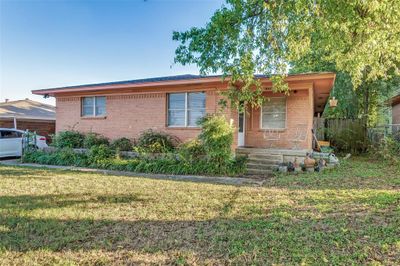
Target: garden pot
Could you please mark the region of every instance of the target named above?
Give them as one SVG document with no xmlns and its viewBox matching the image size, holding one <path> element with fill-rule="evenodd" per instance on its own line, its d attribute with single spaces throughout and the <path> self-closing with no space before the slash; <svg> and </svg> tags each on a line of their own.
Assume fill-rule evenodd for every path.
<svg viewBox="0 0 400 266">
<path fill-rule="evenodd" d="M 334 108 L 335 107 L 337 106 L 338 101 L 339 100 L 335 99 L 335 97 L 331 97 L 333 98 L 329 100 L 330 107 Z"/>
<path fill-rule="evenodd" d="M 307 168 L 314 168 L 315 162 L 316 162 L 315 159 L 313 159 L 308 156 L 307 156 L 304 161 L 304 166 Z"/>
<path fill-rule="evenodd" d="M 294 172 L 297 173 L 302 172 L 302 168 L 299 166 L 294 168 Z"/>
</svg>

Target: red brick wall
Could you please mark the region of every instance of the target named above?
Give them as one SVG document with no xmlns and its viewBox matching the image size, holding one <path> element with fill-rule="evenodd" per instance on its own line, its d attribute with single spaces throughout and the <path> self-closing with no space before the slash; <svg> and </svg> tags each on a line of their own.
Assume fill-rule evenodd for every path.
<svg viewBox="0 0 400 266">
<path fill-rule="evenodd" d="M 151 128 L 155 130 L 164 131 L 176 136 L 183 141 L 195 138 L 199 133 L 201 129 L 185 128 L 170 128 L 166 127 L 166 111 L 167 95 L 168 91 L 141 92 L 133 94 L 109 95 L 106 96 L 106 110 L 107 116 L 104 118 L 81 118 L 81 96 L 65 96 L 56 98 L 56 117 L 57 121 L 56 132 L 73 128 L 83 132 L 94 132 L 102 134 L 109 138 L 113 139 L 121 137 L 127 137 L 133 139 L 138 137 L 142 131 Z M 307 123 L 311 132 L 313 114 L 312 101 L 310 101 L 312 95 L 306 90 L 300 90 L 296 93 L 288 97 L 288 129 L 282 132 L 278 147 L 285 148 L 290 148 L 294 145 L 287 138 L 298 123 Z M 259 128 L 259 110 L 250 110 L 246 123 L 246 146 L 263 147 L 268 146 L 263 133 Z M 213 113 L 219 110 L 218 101 L 222 98 L 216 89 L 206 89 L 206 107 L 207 113 Z M 237 112 L 227 108 L 224 112 L 228 120 L 231 120 L 236 128 L 238 117 Z M 303 148 L 311 148 L 311 133 L 310 133 L 306 142 L 299 146 Z M 237 131 L 235 131 L 234 145 L 236 148 L 237 142 Z M 180 88 L 179 91 L 185 91 L 185 88 Z"/>
<path fill-rule="evenodd" d="M 246 117 L 245 138 L 245 145 L 251 147 L 257 147 L 264 148 L 272 147 L 290 149 L 294 147 L 294 143 L 292 140 L 296 138 L 299 133 L 305 134 L 306 141 L 298 143 L 298 148 L 307 149 L 311 149 L 311 141 L 312 137 L 311 133 L 313 114 L 312 101 L 310 101 L 309 90 L 300 90 L 295 93 L 292 92 L 290 96 L 287 96 L 287 100 L 286 129 L 278 131 L 274 131 L 273 135 L 267 130 L 261 129 L 261 109 L 250 109 Z M 281 97 L 286 95 L 280 94 L 265 93 L 265 97 L 272 97 L 277 96 Z M 276 140 L 269 140 L 271 139 L 278 139 Z"/>
<path fill-rule="evenodd" d="M 400 124 L 400 103 L 398 104 L 393 106 L 392 109 L 392 123 L 395 124 Z"/>
<path fill-rule="evenodd" d="M 160 131 L 164 131 L 176 136 L 183 141 L 195 138 L 201 130 L 197 128 L 167 128 L 166 123 L 167 93 L 153 93 L 147 94 L 139 93 L 141 94 L 117 95 L 112 95 L 106 96 L 106 110 L 107 116 L 104 118 L 81 118 L 80 97 L 60 97 L 56 99 L 56 112 L 57 126 L 56 130 L 60 131 L 74 128 L 79 131 L 86 132 L 94 132 L 102 134 L 111 139 L 126 137 L 133 139 L 138 137 L 142 131 L 150 128 Z M 206 109 L 207 113 L 216 113 L 219 97 L 213 89 L 206 92 Z"/>
</svg>

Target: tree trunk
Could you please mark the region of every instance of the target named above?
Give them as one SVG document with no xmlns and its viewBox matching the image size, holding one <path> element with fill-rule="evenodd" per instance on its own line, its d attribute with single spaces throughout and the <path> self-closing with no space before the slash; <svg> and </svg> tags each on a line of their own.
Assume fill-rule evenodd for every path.
<svg viewBox="0 0 400 266">
<path fill-rule="evenodd" d="M 364 121 L 363 120 L 364 128 L 364 149 L 367 149 L 368 145 L 368 125 L 369 115 L 370 97 L 370 92 L 368 84 L 364 84 L 364 90 L 365 88 L 364 97 L 364 113 L 363 117 Z"/>
</svg>

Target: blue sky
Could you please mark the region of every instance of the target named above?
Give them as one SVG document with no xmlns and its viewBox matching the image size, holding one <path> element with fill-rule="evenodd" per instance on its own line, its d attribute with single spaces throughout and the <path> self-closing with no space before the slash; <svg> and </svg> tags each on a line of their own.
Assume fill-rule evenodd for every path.
<svg viewBox="0 0 400 266">
<path fill-rule="evenodd" d="M 28 98 L 54 104 L 54 100 L 32 95 L 30 91 L 34 89 L 91 83 L 104 82 L 189 73 L 198 74 L 198 69 L 194 66 L 173 65 L 174 52 L 177 43 L 172 40 L 172 30 L 184 30 L 194 26 L 204 26 L 214 11 L 222 5 L 223 0 L 179 0 L 172 1 L 167 0 L 95 1 L 62 1 L 20 1 L 0 0 L 0 101 Z"/>
</svg>

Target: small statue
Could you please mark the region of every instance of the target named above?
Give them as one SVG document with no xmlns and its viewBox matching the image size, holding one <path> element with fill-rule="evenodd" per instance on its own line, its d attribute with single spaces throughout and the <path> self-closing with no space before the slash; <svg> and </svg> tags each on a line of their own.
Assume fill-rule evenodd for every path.
<svg viewBox="0 0 400 266">
<path fill-rule="evenodd" d="M 288 162 L 288 164 L 287 168 L 288 172 L 294 172 L 295 171 L 295 167 L 293 163 L 292 162 Z"/>
<path fill-rule="evenodd" d="M 300 165 L 298 161 L 298 159 L 296 156 L 295 159 L 293 163 L 294 167 L 296 168 L 300 167 Z"/>
<path fill-rule="evenodd" d="M 318 165 L 316 168 L 316 171 L 319 172 L 320 172 L 324 169 L 326 165 L 326 161 L 325 160 L 321 158 L 320 160 L 319 158 Z"/>
<path fill-rule="evenodd" d="M 301 164 L 298 162 L 298 158 L 296 156 L 295 159 L 293 163 L 294 167 L 294 171 L 297 172 L 301 172 L 302 170 Z"/>
</svg>

